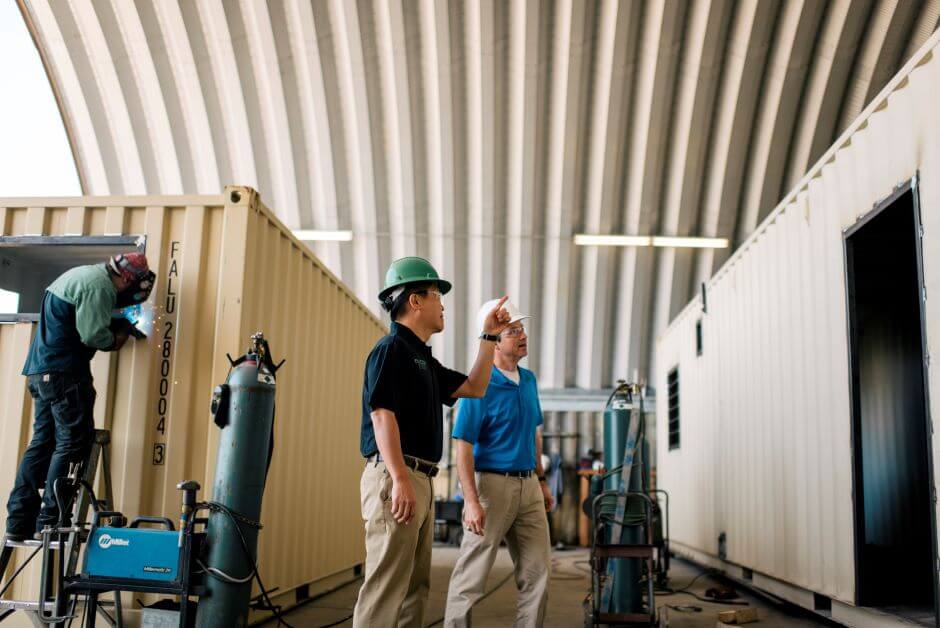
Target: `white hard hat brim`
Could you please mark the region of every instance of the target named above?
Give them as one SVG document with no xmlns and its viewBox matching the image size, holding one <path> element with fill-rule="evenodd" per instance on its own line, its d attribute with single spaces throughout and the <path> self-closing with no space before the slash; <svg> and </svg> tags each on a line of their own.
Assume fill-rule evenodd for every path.
<svg viewBox="0 0 940 628">
<path fill-rule="evenodd" d="M 519 311 L 511 301 L 506 301 L 503 307 L 510 315 L 510 324 L 531 318 L 531 315 L 525 314 Z M 486 317 L 489 313 L 498 303 L 500 299 L 492 299 L 482 305 L 477 315 L 478 323 L 482 329 L 483 324 Z"/>
</svg>

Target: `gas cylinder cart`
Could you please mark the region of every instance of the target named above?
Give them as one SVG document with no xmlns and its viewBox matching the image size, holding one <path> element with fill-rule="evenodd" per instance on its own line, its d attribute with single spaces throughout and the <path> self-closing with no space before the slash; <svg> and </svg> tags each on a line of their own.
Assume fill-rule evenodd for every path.
<svg viewBox="0 0 940 628">
<path fill-rule="evenodd" d="M 656 576 L 656 547 L 653 515 L 656 508 L 654 500 L 647 494 L 636 492 L 604 491 L 592 501 L 591 568 L 591 591 L 585 603 L 585 626 L 591 627 L 603 625 L 624 626 L 658 626 L 655 601 L 654 584 Z M 616 503 L 626 497 L 627 507 L 622 519 L 616 519 Z M 619 540 L 615 540 L 616 527 L 622 534 Z"/>
<path fill-rule="evenodd" d="M 590 494 L 583 507 L 591 522 L 591 590 L 584 602 L 585 625 L 648 626 L 657 625 L 654 585 L 668 580 L 668 534 L 663 534 L 663 511 L 659 502 L 664 497 L 668 511 L 668 496 L 650 488 L 649 445 L 645 437 L 645 418 L 643 412 L 643 386 L 620 381 L 608 400 L 604 416 L 604 462 L 608 472 L 592 477 Z"/>
</svg>

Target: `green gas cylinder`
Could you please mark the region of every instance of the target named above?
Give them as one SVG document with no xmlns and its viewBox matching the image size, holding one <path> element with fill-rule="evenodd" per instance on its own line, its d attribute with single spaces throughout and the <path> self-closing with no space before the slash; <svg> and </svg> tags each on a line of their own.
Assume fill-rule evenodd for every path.
<svg viewBox="0 0 940 628">
<path fill-rule="evenodd" d="M 274 416 L 275 396 L 275 367 L 271 364 L 266 343 L 260 333 L 252 338 L 252 346 L 244 356 L 232 362 L 232 368 L 224 384 L 215 389 L 212 406 L 215 422 L 221 429 L 212 498 L 213 503 L 207 529 L 206 591 L 199 599 L 196 621 L 197 628 L 246 627 L 252 584 L 251 577 L 257 556 L 257 543 Z"/>
<path fill-rule="evenodd" d="M 648 443 L 644 437 L 642 421 L 642 407 L 632 396 L 628 387 L 622 384 L 611 397 L 604 412 L 604 465 L 607 470 L 617 469 L 623 464 L 632 411 L 636 402 L 641 423 L 628 486 L 621 488 L 621 471 L 610 473 L 604 481 L 604 491 L 625 490 L 629 492 L 643 492 L 648 483 L 649 474 L 648 457 Z M 643 613 L 643 562 L 638 558 L 612 558 L 613 564 L 612 572 L 613 580 L 610 613 Z M 630 544 L 644 544 L 644 530 L 642 525 L 628 525 L 623 527 L 620 542 Z M 625 521 L 642 519 L 644 511 L 644 504 L 635 498 L 626 501 Z M 605 501 L 604 508 L 612 517 L 616 508 L 616 500 L 612 497 Z M 612 538 L 607 542 L 618 542 Z"/>
</svg>

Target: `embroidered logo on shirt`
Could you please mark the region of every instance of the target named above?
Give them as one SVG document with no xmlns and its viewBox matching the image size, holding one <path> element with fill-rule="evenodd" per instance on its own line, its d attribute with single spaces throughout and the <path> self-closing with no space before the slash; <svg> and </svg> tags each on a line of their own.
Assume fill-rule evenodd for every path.
<svg viewBox="0 0 940 628">
<path fill-rule="evenodd" d="M 415 358 L 414 361 L 418 368 L 422 370 L 427 370 L 427 362 L 424 360 L 419 358 Z"/>
</svg>

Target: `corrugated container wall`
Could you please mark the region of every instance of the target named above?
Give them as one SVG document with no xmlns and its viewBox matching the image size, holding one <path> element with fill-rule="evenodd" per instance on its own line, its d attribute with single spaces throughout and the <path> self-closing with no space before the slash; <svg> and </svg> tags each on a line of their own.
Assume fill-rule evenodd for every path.
<svg viewBox="0 0 940 628">
<path fill-rule="evenodd" d="M 765 576 L 854 605 L 856 588 L 853 528 L 853 472 L 849 356 L 843 233 L 900 185 L 917 177 L 922 218 L 928 354 L 940 348 L 940 307 L 940 119 L 937 115 L 940 62 L 936 34 L 710 281 L 706 288 L 706 312 L 700 297 L 684 309 L 658 341 L 655 380 L 658 391 L 667 391 L 669 372 L 679 368 L 680 447 L 669 449 L 669 395 L 658 394 L 658 470 L 660 487 L 670 492 L 672 546 L 707 563 L 723 555 L 725 562 L 754 570 L 755 583 Z M 928 369 L 931 414 L 940 417 L 940 374 L 933 362 Z M 696 353 L 696 323 L 701 321 L 704 339 L 702 356 Z M 933 451 L 940 452 L 940 440 L 933 434 Z"/>
<path fill-rule="evenodd" d="M 226 353 L 237 356 L 247 348 L 250 333 L 264 331 L 276 359 L 286 358 L 277 382 L 274 456 L 264 497 L 259 556 L 266 587 L 279 587 L 278 594 L 360 565 L 364 554 L 357 486 L 362 464 L 358 452 L 361 373 L 364 358 L 385 327 L 282 225 L 249 188 L 229 187 L 222 196 L 43 199 L 0 199 L 0 257 L 14 266 L 32 255 L 50 265 L 97 261 L 93 252 L 139 248 L 145 250 L 158 282 L 142 316 L 152 315 L 152 328 L 147 341 L 132 341 L 117 354 L 99 353 L 92 362 L 98 396 L 95 412 L 97 426 L 112 430 L 112 473 L 117 508 L 129 515 L 150 514 L 178 518 L 180 496 L 174 485 L 182 479 L 197 479 L 210 496 L 219 433 L 208 411 L 213 386 L 223 382 L 229 369 Z M 0 496 L 8 496 L 18 461 L 31 435 L 32 404 L 20 373 L 35 323 L 0 324 Z M 25 600 L 36 593 L 37 573 L 26 572 L 17 582 L 11 597 Z M 40 293 L 45 283 L 33 285 Z"/>
</svg>

